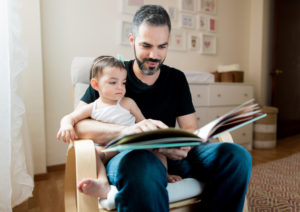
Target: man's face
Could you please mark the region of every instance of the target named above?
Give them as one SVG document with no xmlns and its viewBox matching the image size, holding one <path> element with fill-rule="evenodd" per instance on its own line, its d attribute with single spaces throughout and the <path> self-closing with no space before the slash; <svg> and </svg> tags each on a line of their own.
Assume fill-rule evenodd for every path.
<svg viewBox="0 0 300 212">
<path fill-rule="evenodd" d="M 147 75 L 153 75 L 159 70 L 165 59 L 167 54 L 169 39 L 169 31 L 167 25 L 161 26 L 151 26 L 146 24 L 142 24 L 139 28 L 135 39 L 132 34 L 128 36 L 130 37 L 130 42 L 134 49 L 135 58 L 138 65 L 142 72 Z"/>
</svg>

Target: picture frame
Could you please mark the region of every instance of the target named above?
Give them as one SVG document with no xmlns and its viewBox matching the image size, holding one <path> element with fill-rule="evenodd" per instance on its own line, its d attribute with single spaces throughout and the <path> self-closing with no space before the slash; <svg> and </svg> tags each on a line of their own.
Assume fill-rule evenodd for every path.
<svg viewBox="0 0 300 212">
<path fill-rule="evenodd" d="M 211 32 L 216 32 L 216 19 L 211 17 L 209 17 L 208 20 L 208 31 Z"/>
<path fill-rule="evenodd" d="M 170 50 L 181 51 L 185 51 L 186 49 L 186 34 L 185 30 L 178 29 L 174 28 L 176 29 L 172 29 L 170 36 L 170 43 L 169 48 Z"/>
<path fill-rule="evenodd" d="M 201 33 L 200 36 L 200 53 L 203 54 L 207 54 L 212 55 L 216 54 L 216 36 L 211 34 L 203 33 Z"/>
<path fill-rule="evenodd" d="M 197 18 L 198 22 L 197 20 L 197 29 L 201 30 L 202 31 L 208 31 L 209 25 L 208 27 L 209 22 L 208 21 L 208 17 L 204 15 L 198 15 Z"/>
<path fill-rule="evenodd" d="M 122 11 L 123 13 L 132 14 L 132 15 L 135 14 L 135 13 L 140 7 L 144 5 L 144 0 L 122 0 Z"/>
<path fill-rule="evenodd" d="M 196 0 L 180 0 L 179 3 L 179 5 L 180 11 L 190 13 L 195 13 L 196 11 Z"/>
<path fill-rule="evenodd" d="M 169 16 L 171 21 L 174 22 L 177 20 L 177 8 L 174 6 L 169 6 L 167 9 Z"/>
<path fill-rule="evenodd" d="M 180 19 L 180 27 L 181 27 L 189 29 L 194 29 L 195 27 L 195 16 L 193 15 L 185 14 L 181 14 Z"/>
<path fill-rule="evenodd" d="M 199 34 L 193 33 L 189 33 L 187 42 L 188 44 L 188 49 L 192 51 L 200 51 L 200 38 Z"/>
<path fill-rule="evenodd" d="M 216 12 L 217 0 L 198 0 L 198 2 L 197 11 L 204 12 L 210 14 L 216 14 Z"/>
<path fill-rule="evenodd" d="M 121 33 L 120 43 L 123 45 L 130 45 L 128 37 L 129 33 L 133 32 L 132 31 L 132 23 L 128 21 L 122 21 L 121 24 L 121 31 L 120 35 Z"/>
</svg>

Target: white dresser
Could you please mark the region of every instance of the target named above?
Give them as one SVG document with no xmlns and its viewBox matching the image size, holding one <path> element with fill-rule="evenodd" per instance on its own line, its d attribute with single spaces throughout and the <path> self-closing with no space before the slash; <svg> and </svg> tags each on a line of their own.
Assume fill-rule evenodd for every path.
<svg viewBox="0 0 300 212">
<path fill-rule="evenodd" d="M 252 85 L 241 83 L 190 83 L 190 87 L 194 106 L 196 110 L 197 118 L 199 127 L 200 127 L 224 114 L 232 109 L 238 105 L 252 98 L 254 93 Z M 253 124 L 249 124 L 245 126 L 231 132 L 235 143 L 240 144 L 250 151 L 252 148 Z"/>
</svg>

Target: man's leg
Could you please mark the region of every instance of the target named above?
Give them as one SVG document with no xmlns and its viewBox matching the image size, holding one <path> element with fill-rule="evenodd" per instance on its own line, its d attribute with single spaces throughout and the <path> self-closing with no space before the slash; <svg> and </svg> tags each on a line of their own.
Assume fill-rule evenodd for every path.
<svg viewBox="0 0 300 212">
<path fill-rule="evenodd" d="M 126 211 L 135 212 L 133 211 L 154 212 L 161 211 L 162 212 L 169 211 L 169 205 L 168 194 L 166 188 L 167 184 L 166 169 L 158 158 L 152 153 L 146 150 L 139 150 L 137 151 L 126 151 L 120 153 L 110 160 L 110 161 L 107 165 L 107 173 L 109 181 L 116 186 L 119 192 L 116 196 L 115 201 L 118 211 L 122 212 Z"/>
<path fill-rule="evenodd" d="M 204 191 L 202 196 L 199 211 L 203 211 L 207 212 L 214 211 L 224 211 L 237 212 L 242 211 L 245 197 L 250 177 L 252 164 L 252 159 L 247 150 L 237 144 L 227 143 L 209 143 L 211 144 L 200 145 L 194 148 L 190 151 L 186 160 L 178 161 L 171 161 L 169 164 L 169 171 L 172 169 L 174 174 L 178 174 L 182 173 L 185 177 L 192 176 L 205 183 Z"/>
</svg>

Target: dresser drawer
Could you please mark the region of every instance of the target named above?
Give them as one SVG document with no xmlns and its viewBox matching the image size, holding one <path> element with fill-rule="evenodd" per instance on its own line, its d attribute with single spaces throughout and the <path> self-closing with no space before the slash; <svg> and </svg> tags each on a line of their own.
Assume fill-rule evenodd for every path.
<svg viewBox="0 0 300 212">
<path fill-rule="evenodd" d="M 253 98 L 253 88 L 251 85 L 247 85 L 221 84 L 210 84 L 209 87 L 209 100 L 208 102 L 209 106 L 217 106 L 234 105 L 238 105 L 252 98 Z"/>
<path fill-rule="evenodd" d="M 229 106 L 227 107 L 195 107 L 197 119 L 198 121 L 198 126 L 201 127 L 208 123 L 209 122 L 220 117 L 221 116 L 233 109 L 235 107 Z"/>
<path fill-rule="evenodd" d="M 190 87 L 193 103 L 195 107 L 202 106 L 215 106 L 238 105 L 252 98 L 253 98 L 253 86 L 249 85 L 234 83 L 226 84 L 228 83 L 215 83 L 213 84 L 190 84 Z"/>
<path fill-rule="evenodd" d="M 205 106 L 209 105 L 209 87 L 206 85 L 190 84 L 190 89 L 192 97 L 193 104 L 195 107 L 200 106 Z"/>
<path fill-rule="evenodd" d="M 230 107 L 196 107 L 196 114 L 199 128 L 203 126 L 213 120 L 220 117 L 234 108 L 234 106 L 232 107 L 228 106 Z M 235 130 L 234 130 L 230 132 L 232 136 L 235 143 L 245 146 L 247 146 L 247 149 L 249 149 L 248 147 L 252 145 L 252 138 L 253 134 L 252 130 L 253 128 L 252 123 Z"/>
<path fill-rule="evenodd" d="M 244 126 L 236 130 L 234 130 L 230 132 L 233 138 L 234 142 L 241 145 L 246 144 L 252 144 L 253 132 L 252 133 L 253 125 L 252 123 L 249 124 Z"/>
</svg>

